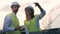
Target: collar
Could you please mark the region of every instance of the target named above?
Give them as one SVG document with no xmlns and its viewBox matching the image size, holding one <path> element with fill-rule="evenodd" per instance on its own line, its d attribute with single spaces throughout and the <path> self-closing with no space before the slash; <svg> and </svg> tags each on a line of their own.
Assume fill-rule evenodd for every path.
<svg viewBox="0 0 60 34">
<path fill-rule="evenodd" d="M 17 15 L 13 12 L 11 12 L 14 14 L 15 17 Z"/>
</svg>

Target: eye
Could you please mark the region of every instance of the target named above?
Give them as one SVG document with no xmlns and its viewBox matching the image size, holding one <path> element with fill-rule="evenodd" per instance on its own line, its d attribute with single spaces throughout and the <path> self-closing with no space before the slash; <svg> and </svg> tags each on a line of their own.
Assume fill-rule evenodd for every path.
<svg viewBox="0 0 60 34">
<path fill-rule="evenodd" d="M 15 8 L 17 8 L 16 6 Z"/>
</svg>

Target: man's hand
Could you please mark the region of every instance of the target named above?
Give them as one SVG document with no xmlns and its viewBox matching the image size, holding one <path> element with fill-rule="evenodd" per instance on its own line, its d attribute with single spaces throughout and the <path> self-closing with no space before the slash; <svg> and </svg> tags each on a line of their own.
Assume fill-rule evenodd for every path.
<svg viewBox="0 0 60 34">
<path fill-rule="evenodd" d="M 20 30 L 21 31 L 25 29 L 24 26 L 18 26 L 14 29 L 16 30 Z"/>
<path fill-rule="evenodd" d="M 26 27 L 22 26 L 21 27 L 19 30 L 22 31 L 26 29 L 24 28 Z"/>
<path fill-rule="evenodd" d="M 14 29 L 17 30 L 18 30 L 22 27 L 18 26 Z"/>
</svg>

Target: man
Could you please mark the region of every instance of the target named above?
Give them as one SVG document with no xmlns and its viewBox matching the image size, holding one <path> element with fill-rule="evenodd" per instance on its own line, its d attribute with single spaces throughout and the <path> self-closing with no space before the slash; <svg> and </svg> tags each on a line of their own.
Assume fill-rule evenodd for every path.
<svg viewBox="0 0 60 34">
<path fill-rule="evenodd" d="M 22 31 L 24 28 L 22 26 L 19 26 L 19 21 L 18 18 L 16 17 L 16 14 L 17 13 L 20 6 L 18 2 L 14 2 L 12 3 L 11 8 L 12 9 L 12 13 L 11 14 L 9 14 L 5 17 L 5 19 L 4 19 L 4 27 L 3 27 L 4 32 L 6 32 L 6 34 L 20 34 L 20 31 Z M 19 30 L 21 30 L 19 31 Z"/>
<path fill-rule="evenodd" d="M 29 6 L 25 8 L 26 20 L 24 21 L 24 25 L 27 26 L 29 33 L 30 34 L 40 34 L 40 30 L 39 23 L 39 19 L 43 19 L 41 18 L 46 14 L 44 10 L 42 9 L 44 8 L 40 8 L 42 7 L 38 4 L 40 3 L 34 3 L 35 5 L 36 6 L 40 9 L 41 13 L 41 14 L 34 16 L 34 11 L 33 7 Z"/>
</svg>

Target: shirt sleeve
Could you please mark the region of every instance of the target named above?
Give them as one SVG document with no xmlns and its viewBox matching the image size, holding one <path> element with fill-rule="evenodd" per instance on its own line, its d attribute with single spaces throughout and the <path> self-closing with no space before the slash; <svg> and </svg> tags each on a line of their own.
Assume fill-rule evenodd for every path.
<svg viewBox="0 0 60 34">
<path fill-rule="evenodd" d="M 28 28 L 25 26 L 24 25 L 26 34 L 29 34 Z"/>
<path fill-rule="evenodd" d="M 43 18 L 46 13 L 44 9 L 43 11 L 42 9 L 41 14 L 36 15 L 37 19 L 38 20 Z"/>
<path fill-rule="evenodd" d="M 12 18 L 10 16 L 6 16 L 4 20 L 4 30 L 10 32 L 12 32 L 16 29 L 9 26 L 13 25 L 12 24 Z"/>
</svg>

